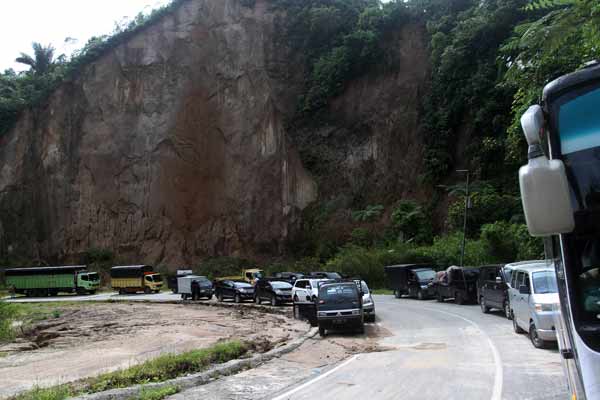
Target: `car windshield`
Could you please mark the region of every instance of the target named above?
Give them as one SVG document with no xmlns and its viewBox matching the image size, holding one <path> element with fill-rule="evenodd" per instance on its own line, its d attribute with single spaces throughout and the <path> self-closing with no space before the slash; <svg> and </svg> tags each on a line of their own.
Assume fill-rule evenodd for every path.
<svg viewBox="0 0 600 400">
<path fill-rule="evenodd" d="M 533 281 L 533 285 L 534 293 L 538 294 L 557 293 L 557 284 L 555 274 L 553 271 L 543 271 L 541 272 L 534 272 L 532 275 Z"/>
<path fill-rule="evenodd" d="M 207 279 L 201 279 L 197 280 L 199 286 L 202 287 L 211 287 L 212 285 L 211 281 Z"/>
<path fill-rule="evenodd" d="M 160 274 L 156 274 L 151 276 L 153 281 L 156 282 L 162 282 L 162 280 L 163 280 L 161 275 Z"/>
<path fill-rule="evenodd" d="M 253 286 L 251 284 L 244 282 L 234 282 L 234 286 L 238 288 L 252 288 Z"/>
<path fill-rule="evenodd" d="M 335 299 L 338 300 L 356 300 L 358 297 L 358 293 L 357 288 L 355 284 L 347 284 L 343 285 L 327 285 L 319 289 L 319 299 L 326 301 Z"/>
<path fill-rule="evenodd" d="M 421 271 L 415 271 L 419 281 L 427 281 L 431 280 L 435 278 L 435 271 L 431 270 L 425 270 Z"/>
<path fill-rule="evenodd" d="M 286 282 L 271 282 L 271 287 L 272 285 L 273 289 L 291 289 L 292 287 L 292 285 Z"/>
</svg>

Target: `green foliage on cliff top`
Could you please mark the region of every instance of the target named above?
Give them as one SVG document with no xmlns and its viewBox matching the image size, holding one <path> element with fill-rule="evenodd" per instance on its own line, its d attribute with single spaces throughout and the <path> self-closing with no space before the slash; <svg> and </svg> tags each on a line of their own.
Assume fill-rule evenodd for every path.
<svg viewBox="0 0 600 400">
<path fill-rule="evenodd" d="M 46 50 L 51 46 L 39 48 L 40 44 L 34 43 L 34 56 L 27 56 L 27 54 L 15 55 L 16 60 L 31 66 L 30 72 L 16 73 L 10 69 L 0 74 L 0 135 L 4 134 L 13 126 L 21 112 L 25 109 L 40 106 L 61 83 L 76 78 L 84 68 L 118 46 L 124 43 L 174 10 L 187 0 L 172 0 L 169 4 L 154 10 L 147 14 L 139 13 L 133 20 L 121 25 L 117 24 L 112 34 L 99 36 L 91 38 L 83 48 L 73 54 L 69 60 L 64 54 L 55 60 L 51 57 L 47 59 L 37 57 Z"/>
</svg>

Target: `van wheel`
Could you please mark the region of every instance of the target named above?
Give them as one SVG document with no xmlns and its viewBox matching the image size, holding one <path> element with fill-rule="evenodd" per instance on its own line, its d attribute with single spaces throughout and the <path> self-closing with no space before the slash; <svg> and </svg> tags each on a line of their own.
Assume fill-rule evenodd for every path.
<svg viewBox="0 0 600 400">
<path fill-rule="evenodd" d="M 512 319 L 512 317 L 510 309 L 510 305 L 508 301 L 509 300 L 505 300 L 503 306 L 503 308 L 506 318 L 510 320 Z"/>
<path fill-rule="evenodd" d="M 480 299 L 480 303 L 481 311 L 485 314 L 489 313 L 490 309 L 491 308 L 487 306 L 485 302 L 485 298 L 482 296 Z"/>
<path fill-rule="evenodd" d="M 462 295 L 460 292 L 458 292 L 454 294 L 455 302 L 458 305 L 462 305 L 464 302 Z"/>
<path fill-rule="evenodd" d="M 514 317 L 512 318 L 513 324 L 513 328 L 515 333 L 520 334 L 524 333 L 524 330 L 519 326 L 513 312 L 512 316 Z"/>
<path fill-rule="evenodd" d="M 394 290 L 394 295 L 396 299 L 397 297 L 397 299 L 401 298 L 401 294 L 399 290 Z"/>
<path fill-rule="evenodd" d="M 325 330 L 324 326 L 319 325 L 319 334 L 321 337 L 325 337 L 326 335 L 326 328 Z"/>
<path fill-rule="evenodd" d="M 547 347 L 548 343 L 539 337 L 535 324 L 532 322 L 530 323 L 529 332 L 529 337 L 534 347 L 542 349 Z"/>
</svg>

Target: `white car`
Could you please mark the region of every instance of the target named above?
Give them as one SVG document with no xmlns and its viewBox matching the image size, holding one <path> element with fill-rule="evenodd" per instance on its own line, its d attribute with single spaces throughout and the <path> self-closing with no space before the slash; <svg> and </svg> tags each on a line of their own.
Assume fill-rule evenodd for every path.
<svg viewBox="0 0 600 400">
<path fill-rule="evenodd" d="M 328 279 L 300 279 L 296 280 L 292 289 L 292 297 L 294 304 L 313 304 L 317 298 L 318 294 L 318 286 L 319 282 L 324 282 L 331 281 Z"/>
</svg>

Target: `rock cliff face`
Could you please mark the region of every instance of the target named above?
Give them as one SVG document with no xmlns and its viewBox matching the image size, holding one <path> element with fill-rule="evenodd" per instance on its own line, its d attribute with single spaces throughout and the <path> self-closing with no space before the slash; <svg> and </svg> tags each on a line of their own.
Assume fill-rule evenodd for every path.
<svg viewBox="0 0 600 400">
<path fill-rule="evenodd" d="M 292 115 L 305 76 L 297 57 L 276 40 L 275 15 L 267 0 L 257 0 L 252 7 L 243 6 L 239 0 L 191 0 L 182 4 L 176 11 L 85 68 L 78 78 L 62 85 L 42 108 L 26 112 L 0 145 L 0 254 L 15 254 L 57 262 L 71 260 L 90 248 L 112 249 L 123 260 L 152 263 L 189 263 L 208 256 L 278 254 L 299 220 L 301 210 L 318 197 L 317 181 L 306 171 L 283 120 Z M 418 122 L 418 93 L 424 84 L 427 67 L 424 32 L 415 26 L 399 34 L 397 50 L 403 64 L 396 73 L 357 81 L 332 105 L 332 113 L 341 119 L 340 126 L 368 126 L 361 130 L 361 139 L 341 148 L 336 160 L 351 186 L 356 172 L 364 173 L 364 162 L 374 161 L 377 167 L 372 176 L 393 175 L 393 181 L 415 182 L 421 145 L 416 134 Z M 337 129 L 324 130 L 323 139 Z"/>
</svg>

